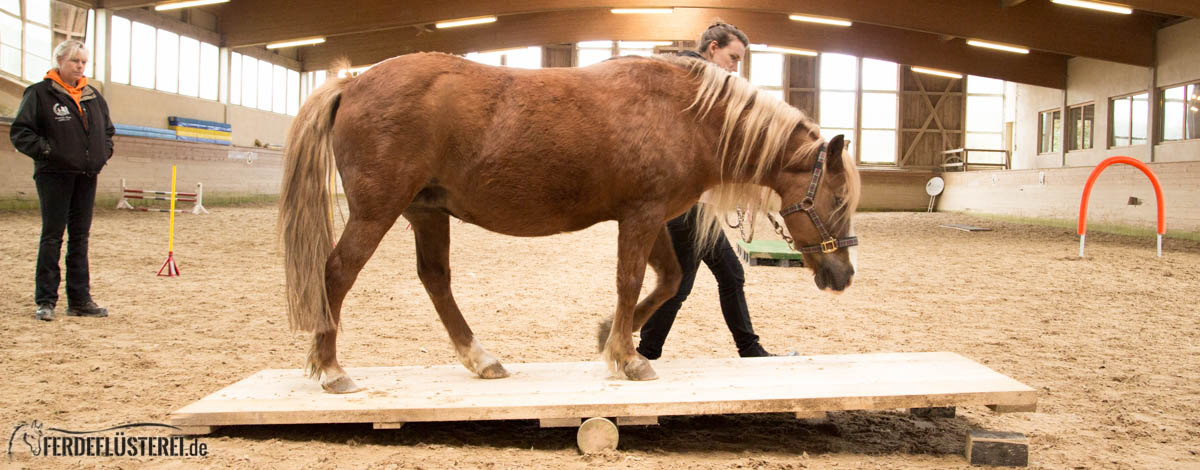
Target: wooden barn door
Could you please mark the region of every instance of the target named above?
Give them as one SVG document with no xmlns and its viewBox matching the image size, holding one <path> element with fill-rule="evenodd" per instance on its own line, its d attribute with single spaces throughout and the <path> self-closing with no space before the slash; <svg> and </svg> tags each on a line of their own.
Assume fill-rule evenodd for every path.
<svg viewBox="0 0 1200 470">
<path fill-rule="evenodd" d="M 901 133 L 899 167 L 941 167 L 944 151 L 964 147 L 965 80 L 913 72 L 910 67 L 904 65 L 902 73 L 902 90 L 900 100 Z"/>
</svg>

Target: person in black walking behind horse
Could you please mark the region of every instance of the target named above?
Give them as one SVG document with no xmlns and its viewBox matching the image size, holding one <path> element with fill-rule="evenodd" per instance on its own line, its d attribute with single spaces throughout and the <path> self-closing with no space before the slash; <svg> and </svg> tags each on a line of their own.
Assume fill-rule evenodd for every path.
<svg viewBox="0 0 1200 470">
<path fill-rule="evenodd" d="M 35 275 L 35 319 L 53 321 L 61 276 L 59 262 L 64 229 L 68 232 L 66 263 L 66 288 L 69 316 L 105 317 L 109 312 L 95 303 L 91 297 L 88 258 L 88 245 L 98 174 L 112 155 L 114 130 L 106 102 L 83 75 L 89 54 L 84 44 L 76 40 L 67 40 L 56 46 L 54 53 L 58 67 L 47 72 L 43 80 L 26 88 L 10 133 L 14 147 L 34 160 L 34 178 L 37 188 L 42 218 L 42 228 Z"/>
<path fill-rule="evenodd" d="M 723 233 L 718 233 L 712 248 L 696 250 L 697 229 L 696 222 L 699 204 L 682 215 L 669 221 L 667 225 L 672 241 L 676 257 L 684 273 L 676 295 L 664 303 L 641 328 L 637 352 L 648 359 L 659 359 L 663 345 L 678 312 L 691 291 L 701 260 L 709 268 L 717 281 L 721 309 L 727 326 L 732 334 L 740 357 L 753 357 L 772 356 L 759 343 L 759 338 L 753 331 L 744 292 L 744 273 L 740 262 Z M 747 36 L 735 27 L 718 20 L 703 33 L 698 44 L 698 51 L 683 51 L 681 55 L 709 61 L 735 74 L 749 44 Z"/>
</svg>

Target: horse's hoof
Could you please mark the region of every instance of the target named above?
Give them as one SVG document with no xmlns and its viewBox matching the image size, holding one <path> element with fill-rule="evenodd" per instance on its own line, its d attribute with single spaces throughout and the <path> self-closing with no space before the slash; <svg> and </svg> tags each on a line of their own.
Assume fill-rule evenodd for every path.
<svg viewBox="0 0 1200 470">
<path fill-rule="evenodd" d="M 635 358 L 625 365 L 623 369 L 625 374 L 630 380 L 641 381 L 654 380 L 658 378 L 656 373 L 650 365 L 650 361 L 638 354 Z"/>
<path fill-rule="evenodd" d="M 357 386 L 355 382 L 346 375 L 342 375 L 336 378 L 328 378 L 320 384 L 327 393 L 339 394 L 354 393 L 365 389 L 361 387 Z"/>
<path fill-rule="evenodd" d="M 506 369 L 498 362 L 494 362 L 494 363 L 484 368 L 479 374 L 480 377 L 484 379 L 495 379 L 504 378 L 509 375 Z"/>
</svg>

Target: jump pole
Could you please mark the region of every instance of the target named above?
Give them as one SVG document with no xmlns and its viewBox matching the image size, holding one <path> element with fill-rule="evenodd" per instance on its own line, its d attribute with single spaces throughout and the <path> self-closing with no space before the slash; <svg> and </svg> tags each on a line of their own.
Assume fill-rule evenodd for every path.
<svg viewBox="0 0 1200 470">
<path fill-rule="evenodd" d="M 1105 169 L 1114 164 L 1121 163 L 1133 166 L 1142 171 L 1149 179 L 1155 191 L 1157 208 L 1157 256 L 1162 257 L 1162 242 L 1165 231 L 1165 210 L 1163 193 L 1159 180 L 1149 167 L 1139 160 L 1126 156 L 1114 156 L 1104 160 L 1095 167 L 1087 179 L 1082 195 L 1078 221 L 1077 233 L 1080 237 L 1079 257 L 1084 258 L 1087 209 L 1092 189 L 1096 180 Z"/>
<path fill-rule="evenodd" d="M 172 179 L 170 201 L 170 221 L 168 253 L 168 257 L 156 275 L 164 277 L 176 277 L 180 275 L 179 271 L 173 257 L 173 231 L 175 214 L 176 184 L 176 166 L 172 165 Z"/>
</svg>

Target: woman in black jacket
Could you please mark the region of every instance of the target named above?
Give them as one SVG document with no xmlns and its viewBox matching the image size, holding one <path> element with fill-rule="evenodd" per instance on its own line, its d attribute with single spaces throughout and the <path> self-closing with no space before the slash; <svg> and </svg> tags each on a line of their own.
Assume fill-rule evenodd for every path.
<svg viewBox="0 0 1200 470">
<path fill-rule="evenodd" d="M 654 360 L 661 356 L 664 343 L 679 310 L 690 293 L 701 261 L 709 268 L 717 282 L 721 311 L 741 357 L 775 356 L 762 347 L 752 325 L 744 292 L 744 272 L 738 258 L 723 233 L 717 233 L 712 248 L 698 250 L 695 245 L 699 228 L 695 222 L 700 207 L 698 203 L 691 210 L 667 223 L 677 260 L 683 271 L 683 276 L 675 296 L 665 302 L 646 322 L 641 329 L 637 352 L 648 359 Z M 711 62 L 735 74 L 749 44 L 747 36 L 737 28 L 718 20 L 701 35 L 698 51 L 683 51 L 682 55 Z M 797 355 L 793 350 L 785 355 Z"/>
<path fill-rule="evenodd" d="M 68 316 L 106 317 L 108 310 L 98 306 L 91 297 L 88 264 L 88 241 L 97 184 L 97 176 L 113 153 L 113 127 L 106 102 L 83 75 L 89 54 L 85 46 L 78 40 L 67 40 L 58 45 L 54 52 L 58 67 L 47 72 L 44 80 L 26 88 L 9 135 L 14 147 L 34 160 L 34 174 L 42 216 L 42 228 L 35 277 L 36 319 L 53 321 L 60 280 L 59 261 L 64 229 L 68 232 L 66 263 Z"/>
</svg>

